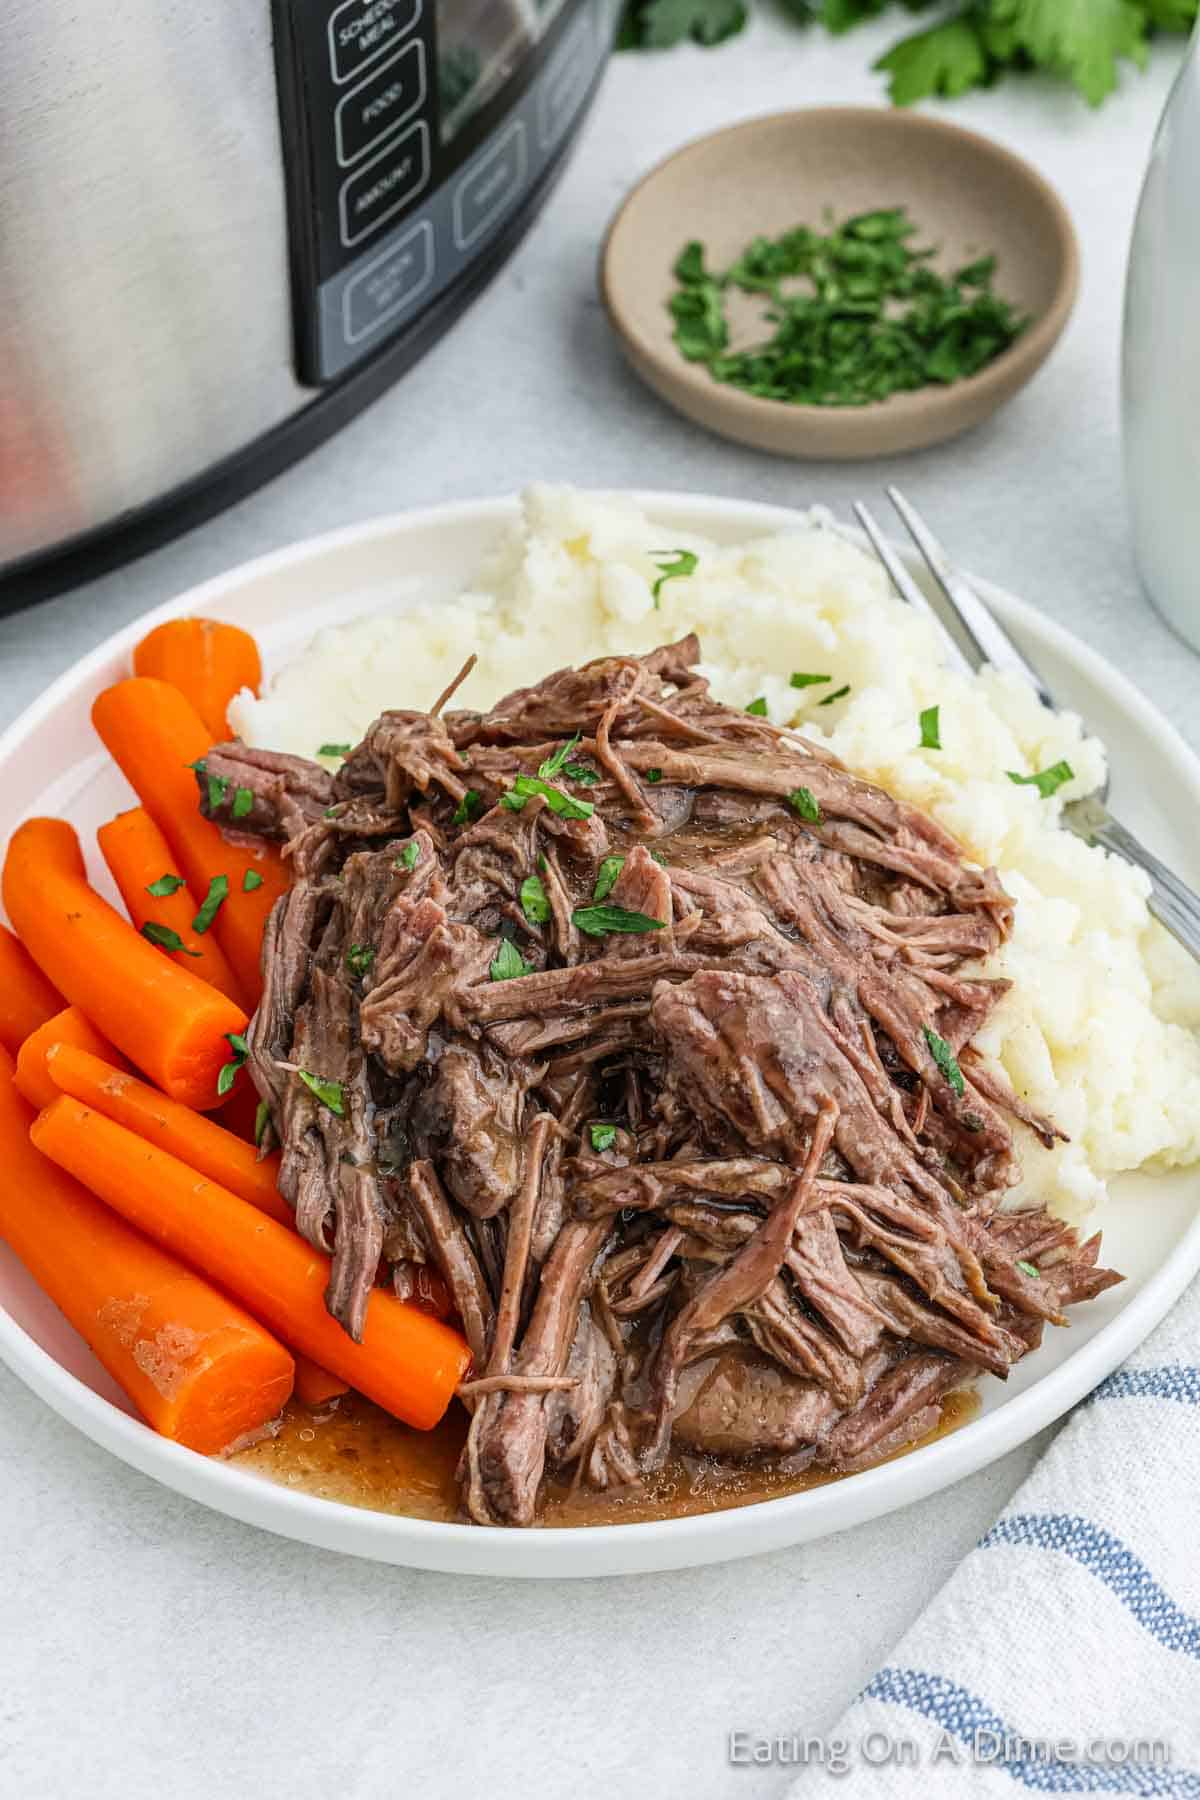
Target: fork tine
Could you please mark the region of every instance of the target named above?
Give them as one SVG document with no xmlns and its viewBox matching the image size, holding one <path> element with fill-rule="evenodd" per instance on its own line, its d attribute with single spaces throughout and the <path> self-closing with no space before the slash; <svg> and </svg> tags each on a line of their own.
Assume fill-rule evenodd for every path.
<svg viewBox="0 0 1200 1800">
<path fill-rule="evenodd" d="M 855 500 L 853 511 L 900 596 L 917 611 L 932 621 L 948 651 L 951 662 L 963 672 L 973 673 L 973 666 L 945 627 L 925 593 L 893 550 L 864 503 Z"/>
<path fill-rule="evenodd" d="M 964 577 L 955 569 L 943 547 L 915 508 L 895 486 L 887 486 L 886 492 L 947 602 L 966 647 L 968 661 L 975 667 L 987 662 L 999 670 L 1016 672 L 1031 684 L 1044 704 L 1053 709 L 1053 697 L 1040 676 Z"/>
</svg>

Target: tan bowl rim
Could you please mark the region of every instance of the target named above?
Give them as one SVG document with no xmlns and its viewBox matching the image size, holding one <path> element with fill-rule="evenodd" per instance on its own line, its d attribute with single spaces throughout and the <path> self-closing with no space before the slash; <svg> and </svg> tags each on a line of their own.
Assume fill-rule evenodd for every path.
<svg viewBox="0 0 1200 1800">
<path fill-rule="evenodd" d="M 943 119 L 888 106 L 833 105 L 798 108 L 750 117 L 691 140 L 656 163 L 627 194 L 609 222 L 600 250 L 599 279 L 601 299 L 613 329 L 645 359 L 668 372 L 672 380 L 712 399 L 717 392 L 731 415 L 750 420 L 788 416 L 799 428 L 804 422 L 844 420 L 850 430 L 852 421 L 921 414 L 941 404 L 960 405 L 967 394 L 999 403 L 1011 393 L 1014 374 L 1035 369 L 1059 337 L 1077 297 L 1080 269 L 1079 242 L 1069 213 L 1057 190 L 1027 160 L 986 135 Z M 1053 299 L 1014 343 L 978 373 L 946 385 L 932 384 L 859 407 L 839 407 L 782 401 L 749 394 L 731 384 L 716 382 L 701 365 L 690 362 L 673 349 L 669 357 L 661 344 L 632 324 L 615 296 L 611 275 L 611 248 L 617 230 L 642 193 L 670 166 L 723 139 L 796 120 L 852 121 L 887 118 L 901 130 L 920 131 L 949 143 L 967 144 L 1007 166 L 1010 176 L 1038 194 L 1056 230 L 1064 266 Z"/>
</svg>

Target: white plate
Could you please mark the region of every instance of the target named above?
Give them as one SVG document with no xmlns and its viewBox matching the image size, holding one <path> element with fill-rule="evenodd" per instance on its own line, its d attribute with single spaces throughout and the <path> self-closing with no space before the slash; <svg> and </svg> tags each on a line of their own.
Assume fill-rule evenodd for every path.
<svg viewBox="0 0 1200 1800">
<path fill-rule="evenodd" d="M 258 1476 L 178 1448 L 138 1421 L 84 1345 L 2 1245 L 0 1249 L 0 1355 L 45 1401 L 96 1442 L 169 1486 L 236 1518 L 319 1546 L 397 1564 L 509 1576 L 587 1576 L 672 1568 L 744 1556 L 838 1531 L 929 1495 L 995 1459 L 1062 1414 L 1130 1352 L 1162 1317 L 1200 1265 L 1200 1176 L 1122 1179 L 1103 1218 L 1106 1262 L 1126 1270 L 1129 1280 L 1076 1312 L 1070 1330 L 1049 1331 L 1042 1349 L 1017 1367 L 1007 1383 L 984 1381 L 982 1411 L 969 1425 L 904 1458 L 824 1487 L 730 1511 L 653 1523 L 521 1532 L 423 1521 L 361 1510 L 275 1486 Z M 516 509 L 514 500 L 443 507 L 355 527 L 264 557 L 171 602 L 117 634 L 52 686 L 0 740 L 0 844 L 30 812 L 64 813 L 92 848 L 94 828 L 130 800 L 123 781 L 97 745 L 89 723 L 90 702 L 103 687 L 127 673 L 132 647 L 151 625 L 176 614 L 197 613 L 234 620 L 257 634 L 269 670 L 280 665 L 321 623 L 460 590 Z M 1043 669 L 1050 685 L 1106 739 L 1114 756 L 1114 802 L 1150 845 L 1193 882 L 1200 881 L 1195 824 L 1200 807 L 1200 762 L 1147 699 L 1089 649 L 1012 597 L 981 582 L 980 590 Z M 794 524 L 794 515 L 777 508 L 692 496 L 653 493 L 634 496 L 658 520 L 729 542 Z M 109 886 L 93 850 L 89 860 L 97 884 Z"/>
</svg>

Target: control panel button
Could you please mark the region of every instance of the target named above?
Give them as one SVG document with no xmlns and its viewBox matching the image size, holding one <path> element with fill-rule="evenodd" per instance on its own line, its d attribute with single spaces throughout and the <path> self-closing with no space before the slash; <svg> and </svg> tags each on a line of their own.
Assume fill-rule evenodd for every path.
<svg viewBox="0 0 1200 1800">
<path fill-rule="evenodd" d="M 349 247 L 366 239 L 413 200 L 425 188 L 430 172 L 430 136 L 428 124 L 420 120 L 363 166 L 343 184 L 339 196 L 339 225 L 342 244 Z"/>
<path fill-rule="evenodd" d="M 549 150 L 563 133 L 582 101 L 594 71 L 595 58 L 589 21 L 585 15 L 547 63 L 539 84 L 537 113 L 539 146 L 544 151 Z"/>
<path fill-rule="evenodd" d="M 422 106 L 426 91 L 425 58 L 424 44 L 414 39 L 400 52 L 342 97 L 335 110 L 335 135 L 338 160 L 342 167 L 352 165 Z"/>
<path fill-rule="evenodd" d="M 389 324 L 419 299 L 433 279 L 435 266 L 433 225 L 427 220 L 421 220 L 405 231 L 395 244 L 368 263 L 351 277 L 342 293 L 343 327 L 347 344 L 357 344 L 373 332 Z"/>
<path fill-rule="evenodd" d="M 330 69 L 333 79 L 339 85 L 348 81 L 378 56 L 394 47 L 414 26 L 421 16 L 422 0 L 344 0 L 332 10 L 328 23 L 328 38 Z"/>
<path fill-rule="evenodd" d="M 476 241 L 517 199 L 525 183 L 527 164 L 527 144 L 525 126 L 521 119 L 514 119 L 484 154 L 479 157 L 460 181 L 454 195 L 454 231 L 456 246 L 463 251 Z"/>
</svg>

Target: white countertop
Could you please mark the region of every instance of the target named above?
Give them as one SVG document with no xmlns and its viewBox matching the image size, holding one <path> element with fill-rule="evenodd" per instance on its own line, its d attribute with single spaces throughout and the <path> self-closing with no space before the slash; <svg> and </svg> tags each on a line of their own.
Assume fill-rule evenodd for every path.
<svg viewBox="0 0 1200 1800">
<path fill-rule="evenodd" d="M 528 1799 L 554 1785 L 583 1800 L 623 1787 L 665 1799 L 779 1793 L 788 1771 L 728 1767 L 726 1733 L 812 1733 L 827 1726 L 1026 1473 L 1049 1434 L 940 1497 L 825 1542 L 734 1565 L 610 1583 L 486 1583 L 372 1566 L 262 1535 L 177 1498 L 83 1440 L 0 1367 L 0 1793 L 26 1800 L 145 1800 L 405 1795 Z M 1050 365 L 997 420 L 957 444 L 887 464 L 845 468 L 782 462 L 714 440 L 667 411 L 627 372 L 604 322 L 594 284 L 598 236 L 629 184 L 687 137 L 760 111 L 878 97 L 869 62 L 904 26 L 904 16 L 838 40 L 776 24 L 765 8 L 750 35 L 717 51 L 616 59 L 566 176 L 531 235 L 470 313 L 399 386 L 327 446 L 242 505 L 133 567 L 0 624 L 0 725 L 105 634 L 165 598 L 250 556 L 314 532 L 405 506 L 508 491 L 533 478 L 685 489 L 836 508 L 900 479 L 963 561 L 1046 609 L 1132 675 L 1195 744 L 1197 662 L 1147 607 L 1130 566 L 1119 466 L 1117 364 L 1123 261 L 1141 173 L 1180 47 L 1166 44 L 1100 113 L 1036 79 L 1009 82 L 947 111 L 1031 157 L 1065 195 L 1083 242 L 1083 286 L 1077 313 Z"/>
</svg>

